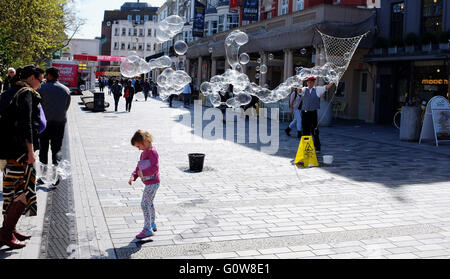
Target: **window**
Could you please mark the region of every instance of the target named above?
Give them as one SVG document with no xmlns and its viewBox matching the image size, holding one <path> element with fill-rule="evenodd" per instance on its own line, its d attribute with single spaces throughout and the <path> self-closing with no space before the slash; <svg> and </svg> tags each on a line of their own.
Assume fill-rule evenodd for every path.
<svg viewBox="0 0 450 279">
<path fill-rule="evenodd" d="M 238 27 L 239 18 L 237 14 L 229 14 L 227 17 L 227 22 L 228 26 L 227 28 L 228 30 L 231 29 Z"/>
<path fill-rule="evenodd" d="M 131 43 L 128 43 L 128 50 L 132 49 L 131 48 Z"/>
<path fill-rule="evenodd" d="M 422 33 L 437 33 L 442 31 L 442 27 L 443 5 L 443 0 L 423 0 L 422 15 Z"/>
<path fill-rule="evenodd" d="M 116 42 L 114 44 L 114 50 L 118 50 L 119 48 L 119 44 L 120 43 Z"/>
<path fill-rule="evenodd" d="M 405 8 L 405 2 L 400 2 L 392 4 L 391 15 L 391 38 L 393 39 L 402 40 L 403 38 L 403 27 Z"/>
<path fill-rule="evenodd" d="M 152 35 L 152 29 L 148 29 L 148 36 L 151 37 Z"/>
<path fill-rule="evenodd" d="M 122 36 L 126 36 L 126 28 L 122 28 Z"/>
<path fill-rule="evenodd" d="M 121 43 L 121 50 L 124 50 L 125 48 L 125 43 Z"/>
<path fill-rule="evenodd" d="M 304 9 L 304 0 L 296 0 L 296 7 L 297 11 L 305 10 Z"/>
<path fill-rule="evenodd" d="M 281 3 L 280 15 L 283 15 L 288 13 L 289 5 L 289 0 L 282 0 Z"/>
<path fill-rule="evenodd" d="M 119 36 L 119 28 L 115 28 L 115 34 L 114 32 L 115 36 Z"/>
<path fill-rule="evenodd" d="M 129 28 L 128 31 L 128 35 L 131 36 L 132 36 L 133 29 L 131 28 Z"/>
<path fill-rule="evenodd" d="M 149 20 L 149 15 L 144 15 L 144 22 L 150 21 Z"/>
<path fill-rule="evenodd" d="M 218 25 L 217 21 L 213 21 L 211 22 L 212 24 L 212 34 L 216 34 L 218 31 Z"/>
<path fill-rule="evenodd" d="M 153 46 L 153 50 L 156 51 L 156 49 L 157 45 L 155 43 Z"/>
<path fill-rule="evenodd" d="M 139 23 L 140 21 L 140 15 L 136 15 L 136 22 Z"/>
<path fill-rule="evenodd" d="M 144 36 L 144 29 L 140 28 L 139 31 L 139 36 L 142 37 Z"/>
<path fill-rule="evenodd" d="M 135 50 L 136 50 L 136 43 L 133 42 L 132 45 L 132 49 Z"/>
<path fill-rule="evenodd" d="M 133 31 L 133 35 L 136 36 L 137 36 L 137 28 L 134 28 Z"/>
<path fill-rule="evenodd" d="M 224 31 L 224 16 L 222 15 L 223 16 L 219 16 L 218 27 L 218 31 L 219 33 L 223 31 Z"/>
<path fill-rule="evenodd" d="M 144 47 L 143 43 L 139 43 L 138 46 L 138 50 L 141 51 L 142 51 Z"/>
<path fill-rule="evenodd" d="M 155 14 L 153 17 L 153 21 L 156 22 L 157 22 L 157 16 Z"/>
<path fill-rule="evenodd" d="M 127 18 L 128 21 L 132 21 L 132 15 L 128 15 Z"/>
<path fill-rule="evenodd" d="M 151 44 L 147 43 L 146 45 L 146 49 L 147 51 L 151 51 Z"/>
</svg>

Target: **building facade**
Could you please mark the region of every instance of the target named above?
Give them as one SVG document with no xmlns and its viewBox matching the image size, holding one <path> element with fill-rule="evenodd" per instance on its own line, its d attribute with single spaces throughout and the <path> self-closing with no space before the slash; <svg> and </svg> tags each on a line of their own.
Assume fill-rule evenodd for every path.
<svg viewBox="0 0 450 279">
<path fill-rule="evenodd" d="M 362 59 L 373 66 L 374 79 L 371 85 L 376 91 L 373 101 L 376 107 L 373 118 L 375 122 L 386 124 L 392 123 L 393 115 L 399 107 L 405 104 L 414 105 L 429 100 L 434 96 L 440 95 L 449 98 L 449 72 L 450 8 L 450 1 L 439 0 L 406 1 L 382 0 L 380 9 L 378 9 L 377 22 L 379 33 L 372 51 Z"/>
<path fill-rule="evenodd" d="M 119 10 L 105 10 L 102 24 L 101 47 L 101 55 L 112 56 L 128 56 L 133 51 L 142 58 L 152 55 L 158 52 L 158 46 L 156 38 L 156 30 L 158 18 L 157 13 L 158 8 L 149 6 L 147 3 L 131 2 L 127 2 L 123 4 Z M 102 71 L 116 76 L 120 76 L 119 63 L 115 62 L 107 63 L 103 62 L 101 67 L 103 67 Z"/>
</svg>

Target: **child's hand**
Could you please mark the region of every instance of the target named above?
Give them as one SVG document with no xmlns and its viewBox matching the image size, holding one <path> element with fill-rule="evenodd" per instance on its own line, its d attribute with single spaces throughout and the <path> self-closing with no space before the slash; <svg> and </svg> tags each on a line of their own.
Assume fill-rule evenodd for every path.
<svg viewBox="0 0 450 279">
<path fill-rule="evenodd" d="M 128 182 L 129 185 L 132 185 L 133 180 L 134 181 L 133 177 L 130 177 L 129 181 Z"/>
<path fill-rule="evenodd" d="M 138 175 L 141 179 L 143 176 L 143 175 L 141 171 L 142 170 L 138 170 Z"/>
</svg>

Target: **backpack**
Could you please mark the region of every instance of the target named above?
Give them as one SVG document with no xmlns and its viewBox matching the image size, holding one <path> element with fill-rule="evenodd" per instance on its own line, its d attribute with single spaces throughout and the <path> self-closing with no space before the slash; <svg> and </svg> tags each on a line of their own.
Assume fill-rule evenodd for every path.
<svg viewBox="0 0 450 279">
<path fill-rule="evenodd" d="M 294 101 L 293 99 L 292 103 L 294 103 L 296 99 L 298 94 L 297 93 L 295 89 L 294 91 L 290 93 L 289 98 L 289 106 L 291 106 L 291 101 L 290 102 L 292 94 L 295 94 Z M 302 100 L 301 98 L 298 109 L 301 109 L 302 105 Z"/>
<path fill-rule="evenodd" d="M 0 95 L 0 119 L 1 119 L 3 115 L 16 98 L 18 96 L 30 88 L 25 87 L 21 87 L 14 95 L 13 92 L 14 92 L 11 88 L 7 90 Z"/>
</svg>

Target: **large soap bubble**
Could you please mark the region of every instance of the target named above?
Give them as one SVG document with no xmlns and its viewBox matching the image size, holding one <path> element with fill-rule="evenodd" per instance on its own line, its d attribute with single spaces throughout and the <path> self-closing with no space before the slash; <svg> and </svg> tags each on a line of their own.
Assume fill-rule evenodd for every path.
<svg viewBox="0 0 450 279">
<path fill-rule="evenodd" d="M 159 23 L 156 32 L 156 36 L 158 40 L 160 43 L 165 42 L 171 39 L 177 34 L 181 32 L 184 25 L 184 21 L 183 20 L 180 16 L 176 15 L 171 15 L 163 20 Z"/>
<path fill-rule="evenodd" d="M 249 63 L 250 59 L 249 55 L 246 53 L 242 53 L 239 57 L 239 59 L 240 63 L 244 65 Z"/>
<path fill-rule="evenodd" d="M 183 55 L 187 52 L 188 48 L 187 44 L 183 41 L 181 40 L 179 40 L 175 42 L 174 47 L 174 51 L 179 55 Z"/>
</svg>

